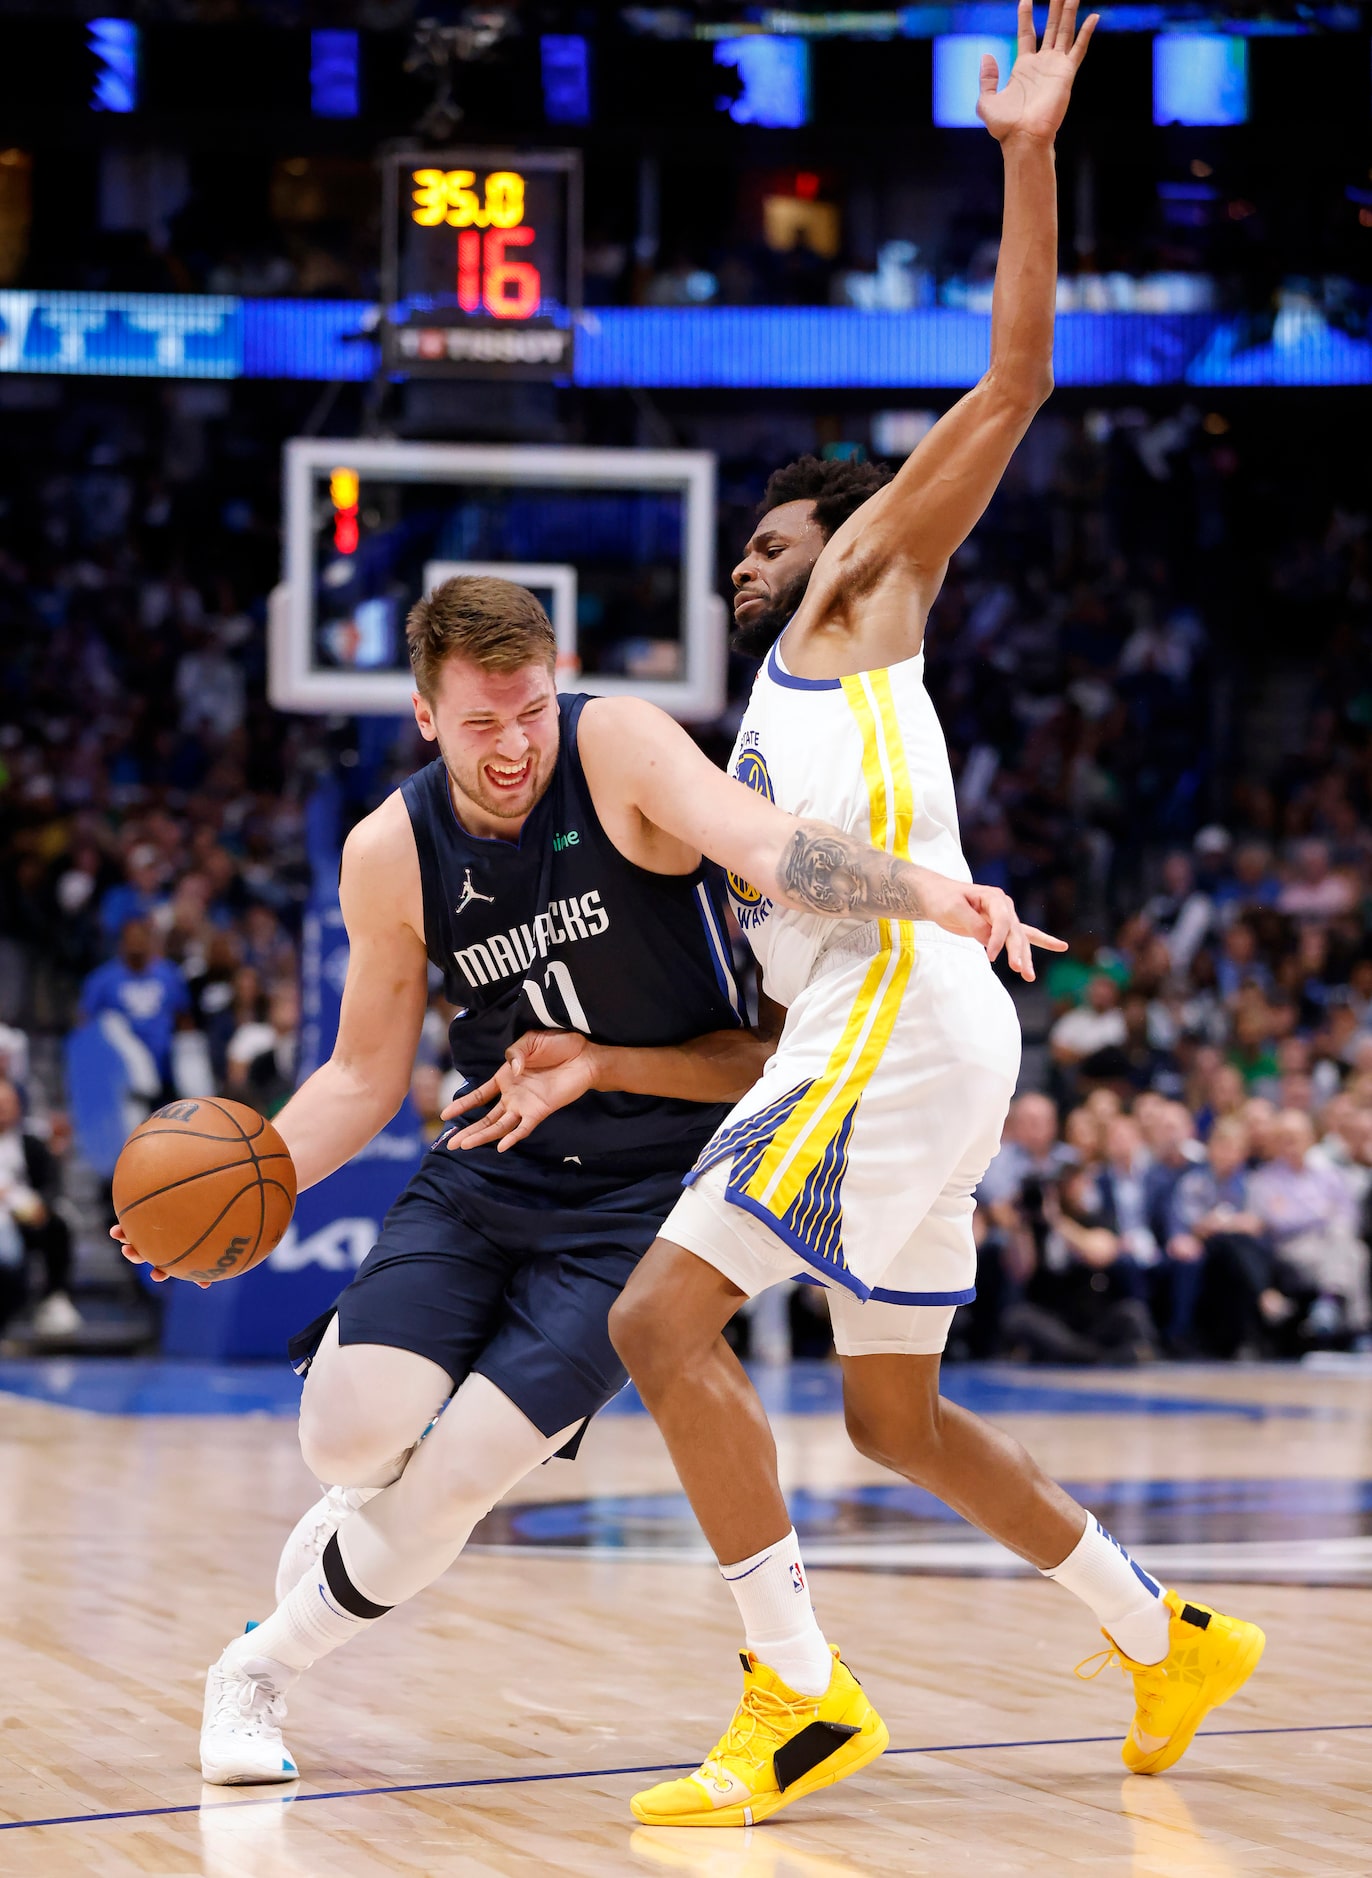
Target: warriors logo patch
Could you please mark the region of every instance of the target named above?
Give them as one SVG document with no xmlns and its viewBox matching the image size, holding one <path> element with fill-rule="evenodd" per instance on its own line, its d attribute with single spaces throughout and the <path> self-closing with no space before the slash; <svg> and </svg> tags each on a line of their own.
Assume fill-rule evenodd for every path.
<svg viewBox="0 0 1372 1878">
<path fill-rule="evenodd" d="M 772 903 L 764 897 L 758 889 L 735 874 L 729 872 L 727 881 L 736 916 L 744 932 L 754 930 L 765 922 L 772 909 Z M 746 749 L 740 755 L 734 767 L 734 778 L 770 801 L 775 801 L 774 791 L 765 758 L 758 749 Z"/>
</svg>

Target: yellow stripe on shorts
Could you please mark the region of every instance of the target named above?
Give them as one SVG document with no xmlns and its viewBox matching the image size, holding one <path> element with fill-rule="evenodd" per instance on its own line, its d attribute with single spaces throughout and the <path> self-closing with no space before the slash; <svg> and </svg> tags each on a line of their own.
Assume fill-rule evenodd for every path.
<svg viewBox="0 0 1372 1878">
<path fill-rule="evenodd" d="M 870 962 L 840 1038 L 824 1070 L 776 1134 L 745 1190 L 780 1219 L 796 1201 L 849 1113 L 860 1098 L 890 1038 L 914 960 L 913 928 L 908 922 L 878 921 L 879 949 Z M 906 859 L 915 803 L 888 674 L 884 669 L 842 678 L 842 687 L 861 734 L 864 778 L 868 793 L 872 845 Z"/>
</svg>

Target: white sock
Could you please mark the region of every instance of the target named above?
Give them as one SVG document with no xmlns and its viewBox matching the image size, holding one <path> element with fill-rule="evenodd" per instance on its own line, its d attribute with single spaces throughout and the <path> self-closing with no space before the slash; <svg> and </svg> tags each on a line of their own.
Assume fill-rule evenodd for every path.
<svg viewBox="0 0 1372 1878">
<path fill-rule="evenodd" d="M 732 1591 L 744 1624 L 747 1648 L 798 1694 L 821 1696 L 828 1688 L 834 1666 L 831 1652 L 817 1623 L 809 1595 L 795 1529 L 790 1530 L 781 1541 L 742 1561 L 720 1566 L 721 1575 Z"/>
<path fill-rule="evenodd" d="M 270 1678 L 282 1690 L 318 1659 L 368 1627 L 389 1608 L 365 1597 L 353 1583 L 342 1564 L 336 1535 L 331 1538 L 320 1561 L 310 1568 L 266 1620 L 231 1642 L 226 1652 L 239 1667 L 245 1667 L 251 1658 L 266 1658 L 282 1672 Z"/>
<path fill-rule="evenodd" d="M 1089 1512 L 1081 1539 L 1060 1565 L 1042 1573 L 1079 1597 L 1092 1609 L 1110 1638 L 1123 1653 L 1139 1664 L 1156 1664 L 1168 1654 L 1170 1613 L 1162 1598 L 1162 1587 L 1134 1561 L 1128 1553 Z"/>
</svg>

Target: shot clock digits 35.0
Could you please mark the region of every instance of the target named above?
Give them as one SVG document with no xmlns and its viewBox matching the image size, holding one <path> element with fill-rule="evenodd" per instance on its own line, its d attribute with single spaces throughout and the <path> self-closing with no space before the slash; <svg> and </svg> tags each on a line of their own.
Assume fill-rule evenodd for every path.
<svg viewBox="0 0 1372 1878">
<path fill-rule="evenodd" d="M 388 368 L 403 375 L 565 377 L 572 371 L 573 317 L 580 301 L 580 169 L 576 152 L 459 152 L 395 154 L 388 162 L 385 343 Z"/>
</svg>

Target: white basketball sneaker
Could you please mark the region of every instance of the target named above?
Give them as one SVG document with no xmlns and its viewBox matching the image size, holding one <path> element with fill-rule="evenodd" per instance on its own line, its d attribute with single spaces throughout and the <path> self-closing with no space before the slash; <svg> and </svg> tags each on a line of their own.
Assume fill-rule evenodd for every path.
<svg viewBox="0 0 1372 1878">
<path fill-rule="evenodd" d="M 281 1678 L 283 1666 L 268 1658 L 236 1655 L 231 1644 L 207 1674 L 200 1746 L 202 1777 L 208 1784 L 239 1785 L 287 1782 L 298 1778 L 298 1770 L 282 1739 L 281 1726 L 287 1713 Z"/>
<path fill-rule="evenodd" d="M 345 1518 L 380 1492 L 380 1488 L 347 1488 L 333 1486 L 301 1516 L 284 1544 L 278 1564 L 275 1581 L 275 1594 L 278 1605 L 307 1571 L 318 1562 L 330 1538 Z"/>
</svg>

